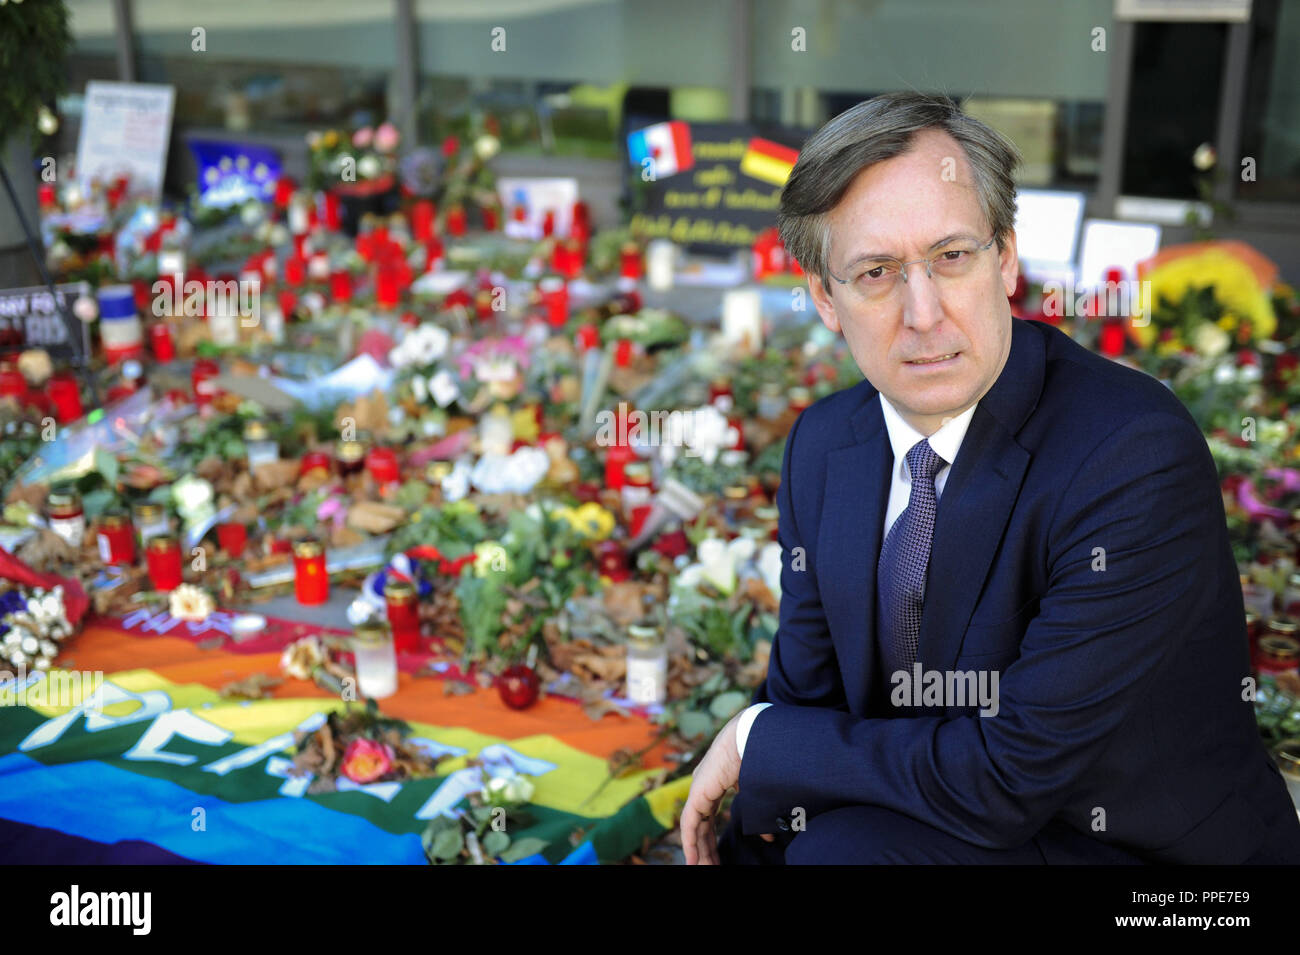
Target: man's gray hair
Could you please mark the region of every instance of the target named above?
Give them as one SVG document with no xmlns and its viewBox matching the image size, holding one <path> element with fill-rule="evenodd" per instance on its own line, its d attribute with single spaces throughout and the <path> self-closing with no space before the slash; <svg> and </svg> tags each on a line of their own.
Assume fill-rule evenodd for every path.
<svg viewBox="0 0 1300 955">
<path fill-rule="evenodd" d="M 906 153 L 917 133 L 932 128 L 946 132 L 961 145 L 970 164 L 981 208 L 1001 250 L 1006 236 L 1015 227 L 1016 191 L 1013 173 L 1022 160 L 1020 152 L 1008 138 L 965 113 L 947 97 L 908 92 L 879 95 L 853 107 L 829 121 L 805 143 L 781 194 L 778 228 L 787 253 L 793 256 L 806 274 L 818 276 L 830 294 L 828 253 L 830 242 L 828 214 L 838 204 L 857 175 L 868 166 Z"/>
</svg>

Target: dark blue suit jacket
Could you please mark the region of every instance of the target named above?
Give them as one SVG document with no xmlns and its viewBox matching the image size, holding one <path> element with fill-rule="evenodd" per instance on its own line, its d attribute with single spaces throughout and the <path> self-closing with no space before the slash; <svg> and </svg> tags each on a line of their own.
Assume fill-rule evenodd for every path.
<svg viewBox="0 0 1300 955">
<path fill-rule="evenodd" d="M 875 650 L 875 579 L 893 458 L 876 391 L 867 381 L 818 401 L 800 416 L 788 437 L 778 502 L 783 560 L 780 620 L 767 677 L 753 699 L 775 703 L 757 717 L 747 741 L 740 777 L 743 834 L 777 831 L 801 808 L 805 819 L 848 804 L 882 805 L 982 847 L 1022 846 L 1051 821 L 1155 861 L 1232 864 L 1247 860 L 1268 843 L 1300 862 L 1300 821 L 1260 738 L 1244 682 L 1250 675 L 1243 602 L 1214 464 L 1198 427 L 1178 399 L 1156 379 L 1095 355 L 1050 325 L 1016 319 L 1005 369 L 977 407 L 938 504 L 917 654 L 925 670 L 997 670 L 1001 710 L 982 718 L 976 706 L 925 709 L 902 718 L 890 707 Z"/>
</svg>

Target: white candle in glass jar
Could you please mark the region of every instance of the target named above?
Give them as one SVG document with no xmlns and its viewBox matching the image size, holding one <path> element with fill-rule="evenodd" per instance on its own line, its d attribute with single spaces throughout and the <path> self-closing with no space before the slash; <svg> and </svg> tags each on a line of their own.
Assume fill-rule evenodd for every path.
<svg viewBox="0 0 1300 955">
<path fill-rule="evenodd" d="M 666 291 L 674 286 L 677 254 L 677 246 L 669 240 L 658 239 L 650 242 L 647 247 L 646 256 L 646 278 L 649 288 L 658 291 Z"/>
<path fill-rule="evenodd" d="M 358 687 L 363 696 L 373 699 L 382 699 L 393 695 L 397 689 L 397 666 L 395 650 L 390 631 L 383 621 L 372 620 L 358 625 L 354 631 L 353 647 Z"/>
</svg>

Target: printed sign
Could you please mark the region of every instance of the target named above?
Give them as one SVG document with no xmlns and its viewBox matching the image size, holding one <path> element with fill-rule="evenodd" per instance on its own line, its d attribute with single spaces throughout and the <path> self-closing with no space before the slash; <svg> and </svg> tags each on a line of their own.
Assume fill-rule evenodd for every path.
<svg viewBox="0 0 1300 955">
<path fill-rule="evenodd" d="M 0 348 L 12 349 L 31 348 L 43 348 L 53 356 L 70 357 L 78 353 L 82 343 L 71 337 L 59 306 L 64 305 L 70 312 L 72 304 L 78 297 L 89 294 L 89 284 L 82 282 L 55 286 L 57 300 L 45 286 L 0 291 Z"/>
<path fill-rule="evenodd" d="M 782 189 L 798 157 L 798 148 L 810 133 L 786 128 L 764 129 L 746 123 L 687 123 L 674 120 L 629 133 L 627 144 L 634 191 L 644 191 L 644 207 L 632 216 L 631 227 L 651 238 L 665 238 L 700 251 L 727 253 L 739 247 L 750 248 L 763 230 L 775 225 Z"/>
<path fill-rule="evenodd" d="M 83 116 L 78 142 L 76 166 L 78 180 L 84 187 L 95 179 L 107 183 L 121 174 L 129 177 L 129 194 L 158 198 L 161 191 L 170 136 L 175 91 L 173 86 L 93 81 L 86 84 Z"/>
</svg>

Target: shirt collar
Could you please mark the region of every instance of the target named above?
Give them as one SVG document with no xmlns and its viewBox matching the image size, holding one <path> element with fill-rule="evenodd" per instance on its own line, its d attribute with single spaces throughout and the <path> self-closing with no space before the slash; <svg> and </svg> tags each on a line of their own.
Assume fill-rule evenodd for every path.
<svg viewBox="0 0 1300 955">
<path fill-rule="evenodd" d="M 906 421 L 882 392 L 879 396 L 883 415 L 895 461 L 901 463 L 902 473 L 910 480 L 906 462 L 906 455 L 916 443 L 927 438 Z M 961 414 L 951 419 L 928 438 L 932 450 L 952 466 L 977 406 L 978 401 Z"/>
</svg>

